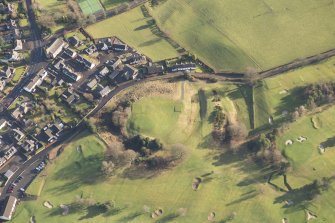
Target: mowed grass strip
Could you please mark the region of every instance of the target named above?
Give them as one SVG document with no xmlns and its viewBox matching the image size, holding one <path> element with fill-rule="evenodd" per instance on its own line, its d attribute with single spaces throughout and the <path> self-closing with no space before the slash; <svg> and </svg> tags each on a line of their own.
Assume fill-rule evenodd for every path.
<svg viewBox="0 0 335 223">
<path fill-rule="evenodd" d="M 90 15 L 100 11 L 103 10 L 102 6 L 99 0 L 77 0 L 80 7 L 84 15 Z"/>
<path fill-rule="evenodd" d="M 333 3 L 327 0 L 318 1 L 312 0 L 284 0 L 280 1 L 272 0 L 213 0 L 209 1 L 197 0 L 168 0 L 153 9 L 151 13 L 159 25 L 166 33 L 183 47 L 195 54 L 202 60 L 218 71 L 223 70 L 244 71 L 249 66 L 264 70 L 287 63 L 296 59 L 313 55 L 326 51 L 335 47 L 335 41 L 333 37 L 335 29 Z"/>
<path fill-rule="evenodd" d="M 86 29 L 94 38 L 98 38 L 116 36 L 137 50 L 149 57 L 154 61 L 158 61 L 170 58 L 178 57 L 178 52 L 168 41 L 161 37 L 154 34 L 151 29 L 155 28 L 152 23 L 152 18 L 144 16 L 140 6 L 127 12 L 105 20 L 90 26 Z"/>
</svg>

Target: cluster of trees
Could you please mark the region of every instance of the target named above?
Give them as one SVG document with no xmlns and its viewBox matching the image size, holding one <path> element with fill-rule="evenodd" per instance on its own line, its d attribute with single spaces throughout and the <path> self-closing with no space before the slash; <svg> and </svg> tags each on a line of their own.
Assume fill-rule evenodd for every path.
<svg viewBox="0 0 335 223">
<path fill-rule="evenodd" d="M 120 104 L 112 113 L 112 117 L 111 122 L 112 120 L 112 126 L 116 128 L 121 134 L 121 135 L 126 136 L 128 135 L 127 132 L 126 128 L 128 119 L 130 117 L 131 113 L 131 103 L 129 102 L 123 102 L 125 103 L 120 103 Z"/>
<path fill-rule="evenodd" d="M 218 106 L 215 106 L 213 113 L 214 117 L 213 122 L 213 128 L 212 135 L 214 139 L 220 142 L 224 142 L 226 140 L 227 134 L 225 133 L 227 133 L 226 129 L 228 125 L 228 122 L 226 116 L 222 110 L 222 107 Z"/>
<path fill-rule="evenodd" d="M 156 152 L 163 149 L 164 148 L 162 143 L 157 139 L 151 139 L 148 137 L 144 137 L 140 135 L 137 135 L 125 141 L 125 145 L 126 147 L 131 149 L 138 153 L 142 156 L 148 156 L 155 152 Z"/>
<path fill-rule="evenodd" d="M 247 136 L 248 132 L 244 124 L 242 123 L 238 123 L 234 125 L 230 123 L 227 117 L 220 106 L 216 106 L 214 109 L 213 114 L 213 129 L 212 134 L 213 138 L 219 142 L 224 143 L 230 143 L 234 140 L 239 140 L 244 138 Z"/>
<path fill-rule="evenodd" d="M 306 110 L 305 106 L 301 105 L 302 106 L 297 107 L 293 113 L 292 112 L 291 117 L 292 121 L 296 121 L 298 118 L 304 116 L 307 112 L 307 108 Z"/>
<path fill-rule="evenodd" d="M 276 145 L 276 138 L 280 132 L 276 129 L 273 130 L 273 131 L 267 134 L 261 134 L 256 140 L 249 142 L 249 149 L 250 147 L 253 152 L 255 152 L 256 157 L 255 155 L 257 161 L 264 165 L 269 165 L 275 168 L 276 169 L 280 170 L 281 174 L 283 174 L 288 170 L 290 169 L 290 165 Z"/>
<path fill-rule="evenodd" d="M 304 98 L 308 107 L 312 109 L 323 104 L 332 102 L 335 98 L 335 83 L 333 82 L 326 82 L 328 83 L 324 83 L 314 84 L 310 85 L 305 88 L 303 94 L 305 98 Z"/>
<path fill-rule="evenodd" d="M 96 22 L 96 17 L 93 15 L 85 16 L 82 14 L 78 4 L 75 0 L 69 0 L 67 1 L 63 1 L 66 8 L 63 10 L 58 10 L 50 11 L 50 9 L 45 8 L 38 3 L 36 1 L 33 5 L 34 9 L 39 12 L 39 19 L 38 19 L 40 27 L 42 31 L 47 33 L 51 33 L 51 29 L 58 24 L 69 25 L 75 25 L 81 27 Z"/>
</svg>

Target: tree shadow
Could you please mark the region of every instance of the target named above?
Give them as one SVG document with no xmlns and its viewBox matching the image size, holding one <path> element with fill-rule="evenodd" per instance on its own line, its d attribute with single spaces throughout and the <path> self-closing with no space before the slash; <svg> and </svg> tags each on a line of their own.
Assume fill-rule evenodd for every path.
<svg viewBox="0 0 335 223">
<path fill-rule="evenodd" d="M 159 38 L 154 38 L 156 39 L 149 40 L 140 44 L 139 43 L 139 47 L 144 47 L 153 45 L 161 41 L 163 39 Z"/>
<path fill-rule="evenodd" d="M 252 191 L 254 192 L 251 192 L 247 194 L 242 195 L 239 199 L 233 201 L 225 205 L 228 206 L 235 205 L 253 198 L 259 195 L 260 193 L 256 191 Z"/>
<path fill-rule="evenodd" d="M 276 198 L 275 199 L 274 204 L 286 202 L 285 203 L 282 208 L 289 208 L 289 211 L 292 212 L 298 210 L 308 205 L 309 201 L 310 203 L 316 195 L 320 194 L 320 190 L 315 180 L 313 183 L 307 184 L 302 187 L 295 189 L 293 189 L 280 196 Z M 287 204 L 286 201 L 291 201 L 291 204 Z M 295 209 L 291 209 L 292 206 Z"/>
<path fill-rule="evenodd" d="M 103 154 L 96 154 L 87 157 L 83 157 L 76 161 L 71 163 L 57 171 L 54 176 L 54 180 L 66 180 L 70 181 L 62 186 L 56 188 L 52 188 L 51 191 L 57 194 L 61 194 L 65 192 L 69 192 L 74 190 L 78 188 L 79 186 L 84 185 L 90 185 L 98 183 L 103 181 L 106 179 L 105 175 L 101 172 L 101 167 L 103 159 Z"/>
<path fill-rule="evenodd" d="M 172 221 L 179 217 L 179 215 L 175 213 L 171 213 L 171 214 L 166 215 L 156 221 L 156 223 L 164 223 Z"/>
<path fill-rule="evenodd" d="M 144 214 L 143 212 L 135 212 L 133 213 L 132 213 L 126 216 L 119 219 L 118 221 L 121 222 L 127 222 L 132 221 L 138 217 Z"/>
<path fill-rule="evenodd" d="M 132 166 L 125 170 L 124 170 L 121 176 L 124 178 L 127 178 L 131 180 L 142 179 L 150 179 L 156 176 L 161 172 L 157 170 L 150 170 L 142 166 Z"/>
<path fill-rule="evenodd" d="M 282 98 L 280 104 L 276 107 L 275 108 L 275 115 L 278 116 L 282 115 L 282 114 L 284 111 L 293 112 L 295 108 L 305 104 L 305 103 L 303 99 L 303 95 L 304 87 L 295 87 L 288 92 L 286 96 Z"/>
</svg>

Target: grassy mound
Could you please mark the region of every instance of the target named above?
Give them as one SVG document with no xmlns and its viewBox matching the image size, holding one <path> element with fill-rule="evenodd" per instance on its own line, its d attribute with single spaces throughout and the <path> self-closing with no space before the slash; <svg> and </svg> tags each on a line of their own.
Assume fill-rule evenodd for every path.
<svg viewBox="0 0 335 223">
<path fill-rule="evenodd" d="M 171 132 L 175 131 L 175 126 L 179 116 L 180 112 L 182 112 L 183 104 L 179 101 L 175 101 L 163 98 L 145 98 L 141 100 L 136 102 L 132 106 L 132 115 L 128 123 L 128 130 L 134 134 L 138 133 L 142 133 L 148 135 L 159 138 L 164 138 L 170 134 Z"/>
<path fill-rule="evenodd" d="M 217 70 L 226 70 L 243 71 L 250 66 L 263 70 L 283 64 L 298 58 L 305 57 L 329 50 L 335 46 L 335 41 L 333 37 L 335 26 L 333 22 L 335 15 L 332 1 L 298 0 L 283 0 L 279 2 L 272 0 L 213 0 L 209 1 L 199 0 L 168 0 L 158 6 L 153 8 L 152 13 L 160 27 L 172 38 L 182 46 L 195 54 L 202 60 Z"/>
</svg>

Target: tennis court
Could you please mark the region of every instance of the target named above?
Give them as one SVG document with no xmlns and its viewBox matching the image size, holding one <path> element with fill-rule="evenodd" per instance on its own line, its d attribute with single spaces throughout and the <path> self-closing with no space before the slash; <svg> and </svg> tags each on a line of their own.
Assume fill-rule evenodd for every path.
<svg viewBox="0 0 335 223">
<path fill-rule="evenodd" d="M 99 0 L 77 0 L 80 7 L 84 15 L 88 15 L 93 14 L 102 10 L 103 10 L 102 5 L 101 5 Z"/>
</svg>

